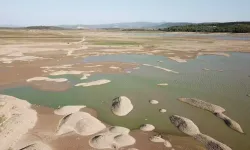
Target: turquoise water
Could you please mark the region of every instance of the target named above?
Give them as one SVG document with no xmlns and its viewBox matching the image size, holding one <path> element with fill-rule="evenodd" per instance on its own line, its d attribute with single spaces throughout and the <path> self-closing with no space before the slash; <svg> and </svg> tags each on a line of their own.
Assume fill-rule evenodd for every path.
<svg viewBox="0 0 250 150">
<path fill-rule="evenodd" d="M 190 60 L 186 63 L 179 63 L 169 60 L 165 57 L 161 56 L 137 55 L 118 55 L 96 56 L 86 58 L 83 62 L 96 62 L 111 61 L 145 63 L 164 67 L 179 72 L 178 74 L 163 71 L 152 67 L 142 66 L 137 70 L 131 70 L 132 74 L 99 74 L 91 76 L 86 80 L 81 80 L 75 76 L 59 76 L 69 78 L 72 85 L 80 82 L 91 81 L 99 79 L 110 79 L 111 83 L 99 86 L 87 87 L 73 87 L 65 92 L 47 92 L 34 89 L 28 86 L 5 89 L 1 93 L 18 97 L 29 101 L 34 104 L 38 104 L 56 108 L 56 107 L 66 105 L 85 105 L 95 109 L 99 114 L 99 119 L 112 125 L 119 125 L 128 127 L 132 129 L 137 128 L 144 123 L 154 124 L 159 132 L 182 135 L 169 121 L 169 115 L 176 114 L 192 119 L 197 125 L 203 133 L 207 134 L 237 150 L 250 150 L 250 117 L 247 115 L 250 114 L 250 97 L 245 96 L 250 92 L 250 54 L 244 53 L 230 53 L 232 57 L 214 56 L 207 55 L 205 56 L 200 56 L 196 59 Z M 212 114 L 208 112 L 177 101 L 178 97 L 195 97 L 225 107 L 227 115 L 238 122 L 242 127 L 246 134 L 240 134 L 227 127 L 223 122 Z M 133 111 L 128 115 L 124 117 L 118 117 L 112 114 L 110 110 L 111 103 L 114 98 L 123 95 L 129 97 L 134 105 Z M 148 101 L 154 98 L 160 102 L 158 105 L 151 105 Z M 215 71 L 204 71 L 203 68 L 208 68 L 214 70 L 218 70 L 223 69 L 223 72 Z M 161 108 L 167 109 L 167 113 L 162 114 L 157 111 Z M 168 83 L 169 85 L 164 87 L 156 86 L 160 83 Z M 157 60 L 162 60 L 164 63 L 158 63 Z"/>
</svg>

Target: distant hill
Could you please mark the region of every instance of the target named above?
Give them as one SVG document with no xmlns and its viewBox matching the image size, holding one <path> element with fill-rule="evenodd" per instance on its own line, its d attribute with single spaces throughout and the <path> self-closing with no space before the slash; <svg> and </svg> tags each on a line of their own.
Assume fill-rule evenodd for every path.
<svg viewBox="0 0 250 150">
<path fill-rule="evenodd" d="M 174 26 L 181 26 L 190 25 L 194 23 L 182 22 L 170 22 L 168 23 L 164 23 L 154 27 L 157 28 L 168 28 Z"/>
<path fill-rule="evenodd" d="M 54 30 L 59 30 L 64 29 L 64 28 L 56 26 L 29 26 L 24 28 L 29 29 L 42 29 L 49 30 L 47 29 Z"/>
<path fill-rule="evenodd" d="M 226 22 L 224 23 L 205 23 L 193 24 L 181 26 L 174 26 L 161 29 L 158 29 L 162 31 L 175 32 L 212 32 L 210 33 L 217 32 L 221 32 L 238 33 L 250 33 L 250 22 Z"/>
<path fill-rule="evenodd" d="M 125 29 L 132 29 L 149 28 L 155 28 L 155 27 L 160 25 L 164 23 L 143 22 L 129 22 L 127 23 L 117 23 L 107 24 L 91 25 L 81 25 L 83 24 L 75 25 L 59 25 L 59 27 L 61 27 L 71 29 L 110 29 L 114 28 L 118 29 L 116 28 Z"/>
</svg>

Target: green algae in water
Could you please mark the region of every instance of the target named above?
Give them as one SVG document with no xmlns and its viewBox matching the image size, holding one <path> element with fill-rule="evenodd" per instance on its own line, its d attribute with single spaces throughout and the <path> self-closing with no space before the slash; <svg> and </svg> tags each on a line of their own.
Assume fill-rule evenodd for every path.
<svg viewBox="0 0 250 150">
<path fill-rule="evenodd" d="M 56 108 L 59 106 L 70 105 L 85 105 L 98 111 L 99 119 L 111 125 L 120 125 L 134 129 L 145 123 L 153 124 L 159 132 L 182 135 L 169 121 L 169 116 L 175 114 L 186 117 L 194 121 L 203 133 L 205 133 L 235 149 L 239 149 L 246 150 L 250 148 L 250 143 L 248 142 L 250 138 L 250 118 L 246 115 L 250 114 L 250 100 L 246 95 L 250 90 L 250 70 L 249 66 L 250 62 L 250 55 L 243 53 L 231 53 L 232 57 L 214 56 L 200 56 L 194 60 L 190 60 L 186 63 L 179 63 L 169 60 L 162 56 L 134 55 L 113 55 L 94 57 L 90 57 L 84 60 L 85 62 L 108 61 L 135 62 L 142 64 L 147 64 L 156 65 L 180 72 L 179 74 L 170 73 L 152 67 L 142 66 L 137 70 L 131 70 L 132 74 L 100 74 L 91 76 L 86 80 L 80 80 L 80 77 L 70 75 L 58 76 L 68 78 L 73 85 L 80 82 L 86 82 L 101 79 L 110 79 L 111 83 L 98 86 L 86 87 L 73 87 L 64 92 L 50 92 L 37 90 L 27 86 L 8 89 L 3 90 L 1 93 L 18 97 L 18 98 L 25 99 L 34 104 L 38 104 Z M 195 97 L 219 105 L 226 109 L 226 114 L 239 123 L 242 127 L 246 134 L 240 134 L 230 129 L 219 119 L 212 114 L 205 111 L 180 102 L 175 99 L 181 97 Z M 127 116 L 119 117 L 112 114 L 110 107 L 113 99 L 118 96 L 126 96 L 131 99 L 134 109 Z M 152 105 L 147 101 L 154 99 L 159 101 L 159 105 Z M 158 111 L 162 108 L 167 109 L 167 112 L 163 114 Z M 168 86 L 156 86 L 160 83 L 168 83 Z M 208 68 L 214 71 L 204 71 L 203 68 Z M 163 63 L 158 63 L 157 60 L 163 60 Z M 225 70 L 223 72 L 215 71 L 221 69 Z"/>
</svg>

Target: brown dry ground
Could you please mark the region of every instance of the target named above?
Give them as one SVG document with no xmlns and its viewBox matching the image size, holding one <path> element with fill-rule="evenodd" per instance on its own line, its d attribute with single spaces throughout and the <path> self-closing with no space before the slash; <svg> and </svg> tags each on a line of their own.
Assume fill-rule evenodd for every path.
<svg viewBox="0 0 250 150">
<path fill-rule="evenodd" d="M 0 29 L 0 69 L 1 73 L 0 84 L 0 88 L 18 84 L 25 84 L 26 79 L 38 76 L 47 76 L 49 72 L 45 73 L 41 67 L 46 66 L 51 66 L 69 64 L 73 64 L 73 67 L 67 70 L 77 70 L 101 72 L 107 72 L 118 73 L 122 72 L 126 69 L 134 67 L 137 64 L 125 64 L 113 62 L 105 63 L 96 63 L 92 65 L 103 65 L 102 67 L 90 68 L 84 67 L 90 64 L 82 63 L 83 59 L 88 56 L 95 56 L 111 54 L 138 54 L 161 55 L 168 57 L 179 57 L 182 59 L 192 59 L 197 57 L 197 55 L 213 54 L 228 55 L 222 52 L 250 52 L 250 41 L 228 40 L 219 40 L 206 36 L 176 36 L 172 37 L 150 36 L 136 36 L 136 34 L 141 34 L 141 32 L 109 31 L 75 30 L 45 30 L 11 29 Z M 12 55 L 17 53 L 21 53 L 25 56 L 33 56 L 42 58 L 28 61 L 22 61 L 18 60 L 21 56 Z M 108 68 L 112 65 L 123 68 L 120 70 L 116 70 Z M 161 34 L 164 32 L 149 32 L 145 34 Z M 12 63 L 4 63 L 6 59 L 13 59 Z M 73 51 L 70 56 L 66 55 L 69 51 Z M 232 36 L 243 36 L 238 34 L 235 34 Z M 244 36 L 250 36 L 250 35 L 246 34 Z M 59 70 L 66 70 L 64 69 L 56 69 Z"/>
</svg>

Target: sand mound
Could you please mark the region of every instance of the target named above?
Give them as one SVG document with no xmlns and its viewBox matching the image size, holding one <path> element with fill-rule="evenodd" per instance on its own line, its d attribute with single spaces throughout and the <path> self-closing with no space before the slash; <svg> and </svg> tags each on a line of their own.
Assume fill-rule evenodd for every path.
<svg viewBox="0 0 250 150">
<path fill-rule="evenodd" d="M 203 134 L 199 134 L 195 136 L 194 137 L 194 138 L 204 144 L 207 149 L 210 150 L 232 150 L 231 148 L 224 144 L 214 139 L 213 138 Z"/>
<path fill-rule="evenodd" d="M 87 79 L 90 75 L 91 74 L 83 74 L 83 77 L 82 75 L 81 80 L 83 80 Z"/>
<path fill-rule="evenodd" d="M 184 102 L 196 107 L 209 111 L 216 115 L 216 116 L 224 121 L 226 125 L 233 129 L 233 130 L 237 131 L 241 133 L 244 133 L 241 127 L 238 123 L 222 113 L 226 110 L 225 109 L 217 105 L 216 105 L 206 102 L 205 101 L 193 98 L 179 98 L 180 101 Z"/>
<path fill-rule="evenodd" d="M 104 79 L 103 79 L 101 80 L 99 80 L 85 83 L 81 83 L 74 85 L 76 86 L 80 86 L 84 87 L 93 86 L 106 84 L 112 81 Z"/>
<path fill-rule="evenodd" d="M 165 147 L 170 148 L 172 147 L 172 144 L 167 140 L 166 139 L 164 143 Z"/>
<path fill-rule="evenodd" d="M 225 111 L 225 109 L 217 105 L 212 104 L 205 101 L 194 98 L 180 98 L 177 100 L 181 100 L 179 101 L 184 102 L 193 106 L 209 111 L 213 113 L 221 113 Z"/>
<path fill-rule="evenodd" d="M 160 135 L 155 135 L 151 137 L 148 139 L 152 142 L 162 143 L 165 142 L 165 138 L 164 140 Z"/>
<path fill-rule="evenodd" d="M 129 132 L 130 130 L 123 127 L 111 127 L 110 129 L 105 132 L 95 136 L 89 142 L 90 146 L 97 149 L 119 149 L 119 148 L 127 146 L 132 145 L 135 143 L 135 139 L 131 136 L 130 137 Z M 113 132 L 114 131 L 116 132 Z"/>
<path fill-rule="evenodd" d="M 69 81 L 65 78 L 60 78 L 54 79 L 46 77 L 33 77 L 35 78 L 31 78 L 26 80 L 28 82 L 37 81 L 41 81 L 56 82 L 64 82 Z"/>
<path fill-rule="evenodd" d="M 137 150 L 139 149 L 133 148 L 129 148 L 126 150 Z"/>
<path fill-rule="evenodd" d="M 57 136 L 58 135 L 60 135 L 71 132 L 75 132 L 78 134 L 85 136 L 94 134 L 106 128 L 104 124 L 100 121 L 94 117 L 89 114 L 85 112 L 76 112 L 76 113 L 69 115 L 63 118 L 60 122 L 58 126 Z"/>
<path fill-rule="evenodd" d="M 118 116 L 123 116 L 127 115 L 131 110 L 132 112 L 133 106 L 131 102 L 129 98 L 128 100 L 128 98 L 124 96 L 119 96 L 121 97 L 118 97 L 113 100 L 111 109 L 114 114 Z"/>
<path fill-rule="evenodd" d="M 152 142 L 160 143 L 164 143 L 164 146 L 168 148 L 171 148 L 172 146 L 172 144 L 167 140 L 163 139 L 161 135 L 156 135 L 152 136 L 148 139 Z"/>
<path fill-rule="evenodd" d="M 160 86 L 167 86 L 169 84 L 167 83 L 161 83 L 156 85 Z"/>
<path fill-rule="evenodd" d="M 85 106 L 81 105 L 83 106 L 65 106 L 58 109 L 54 110 L 54 113 L 58 115 L 67 115 L 77 112 L 81 109 L 87 107 Z"/>
<path fill-rule="evenodd" d="M 129 134 L 130 130 L 124 127 L 116 126 L 112 126 L 114 127 L 110 127 L 109 130 L 111 133 L 116 134 Z"/>
<path fill-rule="evenodd" d="M 241 127 L 238 123 L 222 113 L 215 113 L 215 115 L 224 121 L 226 125 L 233 129 L 234 130 L 241 133 L 244 133 Z"/>
<path fill-rule="evenodd" d="M 145 131 L 152 131 L 156 128 L 152 125 L 150 124 L 144 124 L 140 126 L 140 130 Z"/>
<path fill-rule="evenodd" d="M 203 70 L 208 71 L 211 69 L 205 68 L 201 69 Z"/>
<path fill-rule="evenodd" d="M 186 134 L 192 136 L 199 134 L 200 134 L 199 128 L 189 119 L 179 116 L 175 115 L 171 116 L 170 115 L 170 120 L 172 123 L 173 124 L 181 131 Z"/>
<path fill-rule="evenodd" d="M 149 103 L 153 104 L 157 104 L 160 103 L 156 100 L 150 100 Z"/>
<path fill-rule="evenodd" d="M 77 75 L 82 74 L 85 72 L 83 71 L 76 71 L 72 70 L 70 71 L 66 71 L 60 70 L 62 71 L 58 71 L 50 73 L 51 76 L 66 75 Z"/>
<path fill-rule="evenodd" d="M 231 150 L 231 148 L 224 144 L 216 140 L 211 137 L 208 136 L 201 133 L 200 132 L 198 127 L 189 119 L 175 115 L 170 117 L 170 121 L 181 131 L 186 134 L 192 136 L 197 140 L 204 144 L 208 150 Z"/>
<path fill-rule="evenodd" d="M 160 109 L 159 112 L 164 113 L 168 111 L 165 109 Z"/>
<path fill-rule="evenodd" d="M 40 142 L 36 142 L 38 143 L 32 144 L 30 145 L 20 149 L 21 150 L 52 150 L 52 148 L 45 144 Z"/>
<path fill-rule="evenodd" d="M 0 123 L 1 127 L 0 134 L 0 149 L 3 150 L 8 150 L 14 146 L 22 136 L 28 132 L 28 130 L 34 127 L 36 123 L 37 119 L 37 112 L 30 108 L 31 104 L 26 101 L 10 96 L 2 95 L 0 95 L 0 96 L 0 101 L 3 105 L 0 108 L 0 115 L 2 119 Z"/>
<path fill-rule="evenodd" d="M 248 97 L 250 97 L 250 94 L 247 94 Z"/>
<path fill-rule="evenodd" d="M 120 67 L 112 66 L 108 67 L 111 69 L 122 69 Z"/>
</svg>

